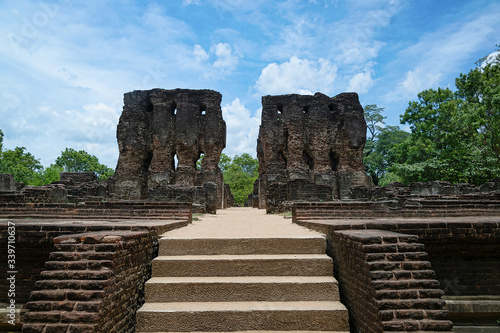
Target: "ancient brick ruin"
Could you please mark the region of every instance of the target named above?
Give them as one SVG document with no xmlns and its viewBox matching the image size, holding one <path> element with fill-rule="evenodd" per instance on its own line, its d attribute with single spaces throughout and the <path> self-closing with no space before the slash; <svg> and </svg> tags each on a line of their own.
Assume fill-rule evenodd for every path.
<svg viewBox="0 0 500 333">
<path fill-rule="evenodd" d="M 300 95 L 264 96 L 262 100 L 263 109 L 257 149 L 260 175 L 254 193 L 259 199 L 259 208 L 265 208 L 269 212 L 284 210 L 288 201 L 302 200 L 311 201 L 328 201 L 347 198 L 350 188 L 359 185 L 369 185 L 370 181 L 364 170 L 362 154 L 366 138 L 366 124 L 363 111 L 356 93 L 343 93 L 332 98 L 317 92 L 314 96 Z"/>
<path fill-rule="evenodd" d="M 450 332 L 453 321 L 455 332 L 471 332 L 471 326 L 494 330 L 500 317 L 500 179 L 478 186 L 435 181 L 405 186 L 395 182 L 386 187 L 372 187 L 363 167 L 362 154 L 366 129 L 363 113 L 356 94 L 348 93 L 330 97 L 318 93 L 313 96 L 288 95 L 263 97 L 263 112 L 258 144 L 260 176 L 254 187 L 253 203 L 272 212 L 293 208 L 293 222 L 323 232 L 328 240 L 327 250 L 334 261 L 334 275 L 339 283 L 341 300 L 348 309 L 351 331 L 376 332 L 410 331 L 427 332 Z M 0 174 L 0 239 L 2 246 L 0 261 L 7 262 L 6 246 L 10 225 L 15 225 L 17 265 L 16 286 L 16 326 L 0 322 L 0 328 L 19 332 L 24 322 L 24 332 L 132 332 L 136 325 L 136 313 L 144 300 L 145 281 L 151 276 L 152 260 L 158 256 L 160 238 L 163 232 L 190 224 L 193 212 L 208 211 L 230 206 L 231 191 L 223 183 L 218 161 L 225 144 L 225 124 L 222 118 L 220 93 L 209 90 L 155 90 L 125 93 L 125 105 L 117 133 L 120 155 L 115 178 L 99 183 L 94 173 L 63 173 L 59 182 L 37 188 L 16 183 L 11 175 Z M 9 284 L 6 271 L 0 273 L 0 302 L 5 316 Z M 201 169 L 195 164 L 203 153 Z"/>
<path fill-rule="evenodd" d="M 224 185 L 222 173 L 218 166 L 221 153 L 225 146 L 226 128 L 220 105 L 222 97 L 220 93 L 210 90 L 193 90 L 181 89 L 171 90 L 155 89 L 147 91 L 135 91 L 125 94 L 123 111 L 117 129 L 117 137 L 120 153 L 115 175 L 110 183 L 110 193 L 114 198 L 131 200 L 148 199 L 151 193 L 157 198 L 163 193 L 173 192 L 170 186 L 175 185 L 177 189 L 184 187 L 188 193 L 209 193 L 213 187 L 206 183 L 216 184 L 216 208 L 223 208 Z M 197 161 L 203 156 L 200 170 L 197 169 Z M 191 187 L 206 187 L 196 191 Z"/>
</svg>

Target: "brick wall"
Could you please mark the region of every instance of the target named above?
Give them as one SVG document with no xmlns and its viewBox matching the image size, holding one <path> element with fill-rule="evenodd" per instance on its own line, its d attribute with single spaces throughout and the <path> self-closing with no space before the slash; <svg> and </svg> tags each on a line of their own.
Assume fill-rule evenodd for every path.
<svg viewBox="0 0 500 333">
<path fill-rule="evenodd" d="M 337 232 L 349 230 L 382 230 L 417 236 L 419 242 L 424 245 L 428 255 L 427 259 L 431 264 L 446 299 L 457 303 L 457 299 L 467 305 L 456 312 L 454 307 L 450 308 L 450 317 L 454 322 L 462 324 L 465 317 L 468 323 L 472 322 L 478 325 L 495 326 L 499 311 L 492 302 L 498 300 L 500 295 L 500 216 L 485 217 L 485 216 L 469 217 L 410 219 L 363 219 L 297 220 L 298 224 L 320 231 L 330 236 Z M 487 311 L 483 309 L 486 303 L 490 304 Z"/>
<path fill-rule="evenodd" d="M 135 313 L 144 302 L 144 284 L 151 274 L 151 261 L 158 249 L 157 235 L 153 232 L 143 231 L 107 231 L 94 233 L 77 234 L 55 237 L 54 242 L 54 250 L 45 264 L 45 268 L 31 295 L 30 301 L 26 305 L 27 310 L 24 316 L 23 332 L 31 333 L 54 332 L 133 332 L 135 327 Z"/>
<path fill-rule="evenodd" d="M 73 218 L 82 219 L 135 219 L 158 220 L 185 220 L 191 223 L 192 207 L 191 203 L 149 202 L 126 201 L 114 202 L 98 202 L 87 202 L 83 204 L 57 203 L 4 203 L 0 202 L 0 218 L 32 218 L 69 219 Z"/>
<path fill-rule="evenodd" d="M 321 219 L 357 218 L 404 217 L 408 218 L 429 217 L 482 216 L 496 216 L 500 215 L 500 195 L 496 194 L 487 195 L 478 195 L 464 196 L 460 198 L 416 197 L 406 197 L 395 200 L 371 201 L 349 201 L 294 203 L 292 210 L 294 221 L 300 220 Z"/>
<path fill-rule="evenodd" d="M 445 302 L 439 299 L 443 293 L 439 288 L 439 283 L 435 278 L 430 262 L 426 261 L 424 247 L 415 236 L 377 230 L 349 230 L 331 232 L 329 250 L 334 258 L 334 268 L 341 290 L 341 300 L 349 310 L 351 331 L 367 333 L 373 332 L 412 331 L 426 332 L 443 331 L 450 332 L 452 325 L 444 308 Z"/>
<path fill-rule="evenodd" d="M 128 230 L 132 231 L 147 230 L 158 235 L 167 231 L 187 225 L 188 221 L 177 220 L 167 221 L 143 221 L 135 222 L 129 221 L 113 222 L 103 221 L 99 222 L 91 221 L 84 222 L 80 221 L 22 220 L 13 220 L 16 230 L 16 241 L 15 245 L 16 251 L 16 304 L 23 304 L 27 302 L 36 281 L 40 279 L 40 274 L 54 247 L 53 239 L 62 235 L 110 230 Z M 0 262 L 7 263 L 7 220 L 0 221 Z M 9 287 L 6 270 L 0 270 L 0 303 L 8 302 L 7 293 Z"/>
</svg>

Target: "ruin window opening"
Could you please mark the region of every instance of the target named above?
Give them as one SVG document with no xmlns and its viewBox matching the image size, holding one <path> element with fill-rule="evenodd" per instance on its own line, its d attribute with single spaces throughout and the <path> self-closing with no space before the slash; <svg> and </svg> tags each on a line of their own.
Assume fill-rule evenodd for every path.
<svg viewBox="0 0 500 333">
<path fill-rule="evenodd" d="M 277 107 L 277 114 L 280 115 L 283 113 L 283 108 L 285 107 L 281 104 L 278 104 Z"/>
<path fill-rule="evenodd" d="M 303 114 L 307 114 L 309 111 L 310 107 L 307 105 L 303 107 Z"/>
<path fill-rule="evenodd" d="M 328 105 L 329 111 L 332 112 L 337 112 L 338 110 L 337 105 L 333 103 L 332 103 Z"/>
<path fill-rule="evenodd" d="M 171 105 L 171 110 L 173 116 L 174 114 L 174 117 L 177 113 L 177 105 L 174 100 Z"/>
<path fill-rule="evenodd" d="M 197 161 L 196 162 L 196 170 L 201 170 L 202 168 L 202 162 L 204 157 L 204 153 L 202 152 L 200 152 L 199 155 L 199 157 Z"/>
<path fill-rule="evenodd" d="M 287 168 L 287 158 L 283 151 L 281 150 L 279 153 L 279 155 L 283 162 L 285 168 Z"/>
<path fill-rule="evenodd" d="M 176 170 L 179 164 L 177 154 L 175 152 L 171 155 L 173 156 L 172 161 L 173 170 Z"/>
<path fill-rule="evenodd" d="M 149 167 L 153 158 L 153 151 L 148 151 L 147 155 L 146 155 L 144 160 L 143 161 L 142 169 L 142 173 L 147 174 L 149 169 Z"/>
<path fill-rule="evenodd" d="M 205 116 L 207 111 L 207 107 L 206 104 L 202 103 L 199 108 L 200 108 L 200 114 L 201 116 Z"/>
<path fill-rule="evenodd" d="M 310 170 L 313 170 L 314 168 L 314 163 L 313 159 L 310 154 L 306 151 L 303 151 L 303 157 L 304 163 L 308 166 Z"/>
<path fill-rule="evenodd" d="M 152 112 L 154 108 L 154 105 L 150 102 L 152 101 L 148 100 L 146 106 L 146 112 Z"/>
<path fill-rule="evenodd" d="M 331 151 L 329 155 L 330 162 L 330 166 L 333 172 L 334 171 L 338 171 L 339 160 L 339 156 L 336 152 L 332 151 Z"/>
</svg>

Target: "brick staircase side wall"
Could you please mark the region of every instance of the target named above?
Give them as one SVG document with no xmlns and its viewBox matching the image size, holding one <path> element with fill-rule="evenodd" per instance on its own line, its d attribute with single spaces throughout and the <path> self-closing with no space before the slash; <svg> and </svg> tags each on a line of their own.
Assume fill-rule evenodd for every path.
<svg viewBox="0 0 500 333">
<path fill-rule="evenodd" d="M 54 239 L 55 246 L 36 286 L 26 307 L 24 318 L 23 332 L 30 333 L 55 332 L 93 332 L 97 333 L 114 332 L 133 332 L 135 328 L 135 315 L 137 310 L 144 302 L 144 283 L 151 275 L 151 261 L 159 249 L 157 236 L 154 232 L 142 231 L 101 232 L 60 236 Z"/>
<path fill-rule="evenodd" d="M 34 289 L 35 282 L 40 279 L 40 275 L 44 268 L 45 263 L 49 258 L 50 253 L 54 250 L 54 238 L 64 235 L 89 232 L 120 230 L 149 230 L 159 235 L 169 230 L 181 227 L 187 225 L 188 221 L 178 221 L 146 222 L 74 222 L 68 223 L 64 221 L 44 221 L 12 220 L 15 226 L 16 270 L 16 304 L 22 305 L 28 302 L 31 291 Z M 0 251 L 0 262 L 7 263 L 7 240 L 8 236 L 7 221 L 0 221 L 0 242 L 2 251 Z M 7 293 L 9 286 L 6 270 L 0 270 L 0 303 L 8 303 Z"/>
<path fill-rule="evenodd" d="M 441 332 L 451 332 L 452 324 L 448 319 L 448 313 L 444 308 L 445 302 L 440 299 L 442 292 L 431 268 L 431 263 L 425 260 L 426 252 L 416 236 L 378 230 L 348 230 L 344 231 L 332 231 L 328 234 L 329 240 L 329 251 L 333 257 L 335 275 L 339 282 L 342 301 L 349 310 L 351 331 L 373 333 L 398 331 Z"/>
</svg>

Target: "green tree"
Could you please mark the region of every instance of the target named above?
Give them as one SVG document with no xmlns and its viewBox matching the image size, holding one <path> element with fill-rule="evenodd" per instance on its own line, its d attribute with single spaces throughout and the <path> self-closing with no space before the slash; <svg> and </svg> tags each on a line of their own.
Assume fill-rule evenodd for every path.
<svg viewBox="0 0 500 333">
<path fill-rule="evenodd" d="M 369 105 L 364 105 L 364 112 L 365 120 L 367 124 L 367 129 L 370 135 L 368 136 L 367 140 L 373 142 L 376 138 L 379 132 L 383 129 L 384 121 L 387 118 L 381 114 L 386 109 L 382 106 L 381 108 L 374 104 Z"/>
<path fill-rule="evenodd" d="M 107 179 L 114 174 L 114 170 L 99 162 L 97 157 L 86 152 L 82 150 L 78 151 L 71 148 L 66 148 L 56 160 L 54 165 L 62 168 L 64 172 L 77 172 L 94 171 L 99 176 L 99 180 L 103 180 Z"/>
<path fill-rule="evenodd" d="M 230 186 L 233 195 L 237 204 L 242 205 L 244 204 L 248 196 L 253 190 L 253 185 L 258 176 L 258 160 L 252 157 L 249 154 L 245 153 L 241 155 L 237 155 L 232 159 L 226 155 L 222 154 L 221 159 L 220 167 L 223 172 L 224 178 L 224 182 Z"/>
<path fill-rule="evenodd" d="M 12 150 L 8 150 L 2 151 L 0 158 L 0 173 L 8 173 L 13 174 L 15 181 L 24 183 L 27 185 L 35 185 L 37 178 L 37 173 L 43 169 L 43 168 L 39 160 L 34 157 L 31 153 L 27 152 L 25 147 L 17 147 Z"/>
<path fill-rule="evenodd" d="M 386 117 L 381 114 L 385 108 L 381 108 L 376 105 L 366 105 L 364 108 L 364 113 L 367 126 L 368 135 L 363 154 L 363 161 L 367 172 L 370 176 L 374 185 L 387 185 L 387 179 L 386 174 L 390 161 L 393 147 L 404 140 L 408 134 L 404 131 L 400 130 L 398 126 L 386 126 L 385 121 Z M 390 181 L 400 180 L 394 174 L 390 174 Z"/>
<path fill-rule="evenodd" d="M 418 94 L 418 101 L 411 101 L 406 111 L 401 117 L 401 122 L 409 124 L 411 129 L 411 135 L 402 143 L 395 147 L 394 164 L 390 170 L 401 176 L 405 183 L 418 181 L 443 180 L 454 182 L 468 182 L 478 184 L 500 176 L 500 62 L 498 57 L 489 63 L 472 70 L 466 75 L 461 74 L 456 80 L 457 91 L 453 92 L 449 89 L 426 90 Z"/>
<path fill-rule="evenodd" d="M 32 185 L 39 186 L 49 184 L 60 180 L 60 173 L 64 172 L 64 169 L 54 164 L 52 164 L 52 165 L 37 172 L 34 181 Z"/>
</svg>

